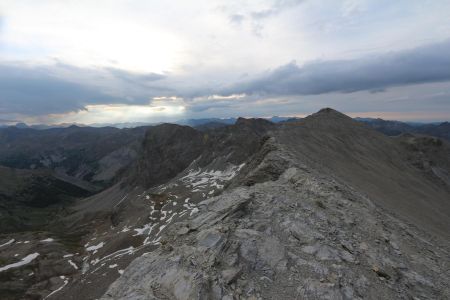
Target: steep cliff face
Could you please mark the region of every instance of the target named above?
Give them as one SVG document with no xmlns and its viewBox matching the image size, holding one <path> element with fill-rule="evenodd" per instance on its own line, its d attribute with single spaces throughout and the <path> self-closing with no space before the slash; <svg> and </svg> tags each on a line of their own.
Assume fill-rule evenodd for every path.
<svg viewBox="0 0 450 300">
<path fill-rule="evenodd" d="M 260 119 L 247 119 L 239 118 L 235 125 L 223 127 L 206 131 L 200 131 L 190 127 L 171 124 L 165 124 L 153 127 L 147 131 L 137 160 L 134 165 L 134 169 L 130 178 L 132 184 L 136 182 L 141 185 L 149 187 L 166 182 L 182 172 L 187 168 L 214 168 L 225 169 L 227 164 L 239 165 L 243 163 L 251 156 L 257 153 L 262 144 L 264 137 L 269 130 L 275 127 L 273 123 Z"/>
<path fill-rule="evenodd" d="M 138 159 L 135 164 L 136 171 L 132 179 L 143 185 L 148 187 L 163 183 L 172 178 L 185 169 L 194 160 L 202 153 L 204 142 L 204 137 L 202 133 L 190 127 L 171 124 L 163 124 L 151 128 L 146 132 Z"/>
</svg>

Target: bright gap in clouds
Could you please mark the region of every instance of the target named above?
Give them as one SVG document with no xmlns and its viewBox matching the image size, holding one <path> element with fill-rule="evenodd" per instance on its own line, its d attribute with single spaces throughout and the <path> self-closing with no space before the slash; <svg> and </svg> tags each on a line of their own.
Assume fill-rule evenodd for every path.
<svg viewBox="0 0 450 300">
<path fill-rule="evenodd" d="M 167 30 L 156 23 L 151 22 L 152 16 L 148 15 L 148 20 L 133 17 L 133 13 L 127 5 L 121 1 L 117 2 L 118 6 L 110 6 L 104 1 L 85 1 L 11 1 L 5 5 L 4 27 L 2 31 L 1 40 L 4 45 L 2 54 L 5 58 L 30 60 L 36 63 L 47 63 L 54 59 L 79 67 L 98 66 L 110 66 L 131 71 L 160 73 L 172 70 L 182 59 L 183 37 Z"/>
<path fill-rule="evenodd" d="M 149 120 L 156 122 L 166 120 L 174 121 L 180 119 L 185 112 L 185 107 L 180 105 L 160 106 L 130 105 L 87 105 L 86 110 L 65 114 L 53 114 L 46 117 L 47 123 L 51 124 L 72 123 L 90 124 L 101 123 L 125 123 L 130 121 L 135 122 L 149 122 Z M 29 119 L 29 124 L 38 124 L 42 121 L 38 117 Z"/>
</svg>

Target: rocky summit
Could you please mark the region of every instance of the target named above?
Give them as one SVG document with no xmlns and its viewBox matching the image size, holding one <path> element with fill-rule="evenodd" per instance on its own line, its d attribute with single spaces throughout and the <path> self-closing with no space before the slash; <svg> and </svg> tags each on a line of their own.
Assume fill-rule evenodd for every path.
<svg viewBox="0 0 450 300">
<path fill-rule="evenodd" d="M 10 163 L 0 171 L 6 174 L 0 185 L 1 217 L 9 220 L 0 237 L 0 299 L 100 299 L 104 300 L 185 299 L 249 300 L 266 299 L 450 299 L 450 145 L 446 139 L 413 133 L 390 137 L 328 107 L 306 118 L 277 124 L 261 119 L 238 119 L 234 125 L 192 127 L 168 124 L 126 131 L 108 129 L 106 133 L 91 132 L 89 141 L 78 134 L 76 140 L 56 149 L 41 146 L 42 151 L 27 154 L 22 145 L 28 145 L 23 134 L 14 139 L 4 133 L 10 146 L 0 146 L 0 159 Z M 10 148 L 14 147 L 29 159 L 30 164 L 15 170 Z M 24 201 L 10 205 L 20 194 Z M 44 137 L 50 141 L 54 138 L 48 131 Z M 21 211 L 19 219 L 13 217 L 17 211 Z M 55 195 L 48 202 L 46 195 Z"/>
</svg>

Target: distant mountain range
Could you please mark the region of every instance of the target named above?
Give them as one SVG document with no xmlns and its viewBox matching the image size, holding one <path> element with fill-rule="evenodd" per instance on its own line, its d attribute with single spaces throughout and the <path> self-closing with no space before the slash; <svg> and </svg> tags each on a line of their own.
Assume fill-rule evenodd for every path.
<svg viewBox="0 0 450 300">
<path fill-rule="evenodd" d="M 355 118 L 356 121 L 362 122 L 374 129 L 389 136 L 396 136 L 405 133 L 410 133 L 428 135 L 434 136 L 445 139 L 450 140 L 450 122 L 434 123 L 408 123 L 397 121 L 393 121 L 380 119 L 364 118 Z"/>
<path fill-rule="evenodd" d="M 23 128 L 31 128 L 40 130 L 44 129 L 57 128 L 66 128 L 71 126 L 86 127 L 106 127 L 127 128 L 131 128 L 145 126 L 149 126 L 158 125 L 167 122 L 135 122 L 113 123 L 95 123 L 91 124 L 69 123 L 54 124 L 52 125 L 42 124 L 28 125 L 22 122 L 20 122 L 12 125 L 0 124 L 0 128 L 12 127 Z M 236 122 L 237 118 L 203 118 L 199 119 L 183 119 L 169 123 L 194 127 L 203 125 L 211 123 L 214 124 L 232 125 Z M 299 120 L 301 118 L 291 117 L 286 117 L 275 116 L 265 119 L 270 121 L 276 123 L 295 120 Z"/>
<path fill-rule="evenodd" d="M 448 123 L 448 121 L 438 122 L 405 122 L 393 120 L 386 120 L 379 118 L 365 118 L 357 117 L 353 120 L 370 124 L 371 127 L 381 128 L 385 128 L 388 135 L 393 135 L 409 131 L 413 128 L 424 128 L 432 126 L 437 126 Z M 135 122 L 111 123 L 94 123 L 90 124 L 74 123 L 64 123 L 48 125 L 49 124 L 39 124 L 29 125 L 23 122 L 19 122 L 15 124 L 0 124 L 0 128 L 12 127 L 23 128 L 31 128 L 40 130 L 54 128 L 66 128 L 71 126 L 86 127 L 106 127 L 129 128 L 158 125 L 166 122 Z M 189 119 L 182 119 L 169 123 L 188 126 L 195 127 L 207 124 L 216 124 L 231 125 L 236 122 L 237 118 L 232 117 L 228 118 L 211 118 Z M 275 116 L 268 118 L 263 118 L 274 123 L 295 122 L 300 120 L 303 118 L 295 117 L 286 117 Z"/>
</svg>

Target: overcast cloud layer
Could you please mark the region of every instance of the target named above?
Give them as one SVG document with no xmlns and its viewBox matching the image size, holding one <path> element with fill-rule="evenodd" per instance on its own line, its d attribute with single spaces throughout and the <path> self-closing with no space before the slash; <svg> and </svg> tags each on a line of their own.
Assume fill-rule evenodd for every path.
<svg viewBox="0 0 450 300">
<path fill-rule="evenodd" d="M 188 1 L 174 2 L 170 5 L 155 1 L 76 1 L 17 1 L 0 2 L 0 118 L 1 122 L 23 120 L 29 122 L 81 122 L 90 123 L 122 121 L 156 121 L 192 117 L 299 115 L 312 112 L 324 106 L 331 106 L 349 113 L 397 116 L 404 119 L 427 120 L 448 120 L 450 115 L 450 22 L 446 12 L 450 11 L 450 1 L 385 1 L 355 0 L 342 2 L 295 0 L 249 1 Z"/>
</svg>

